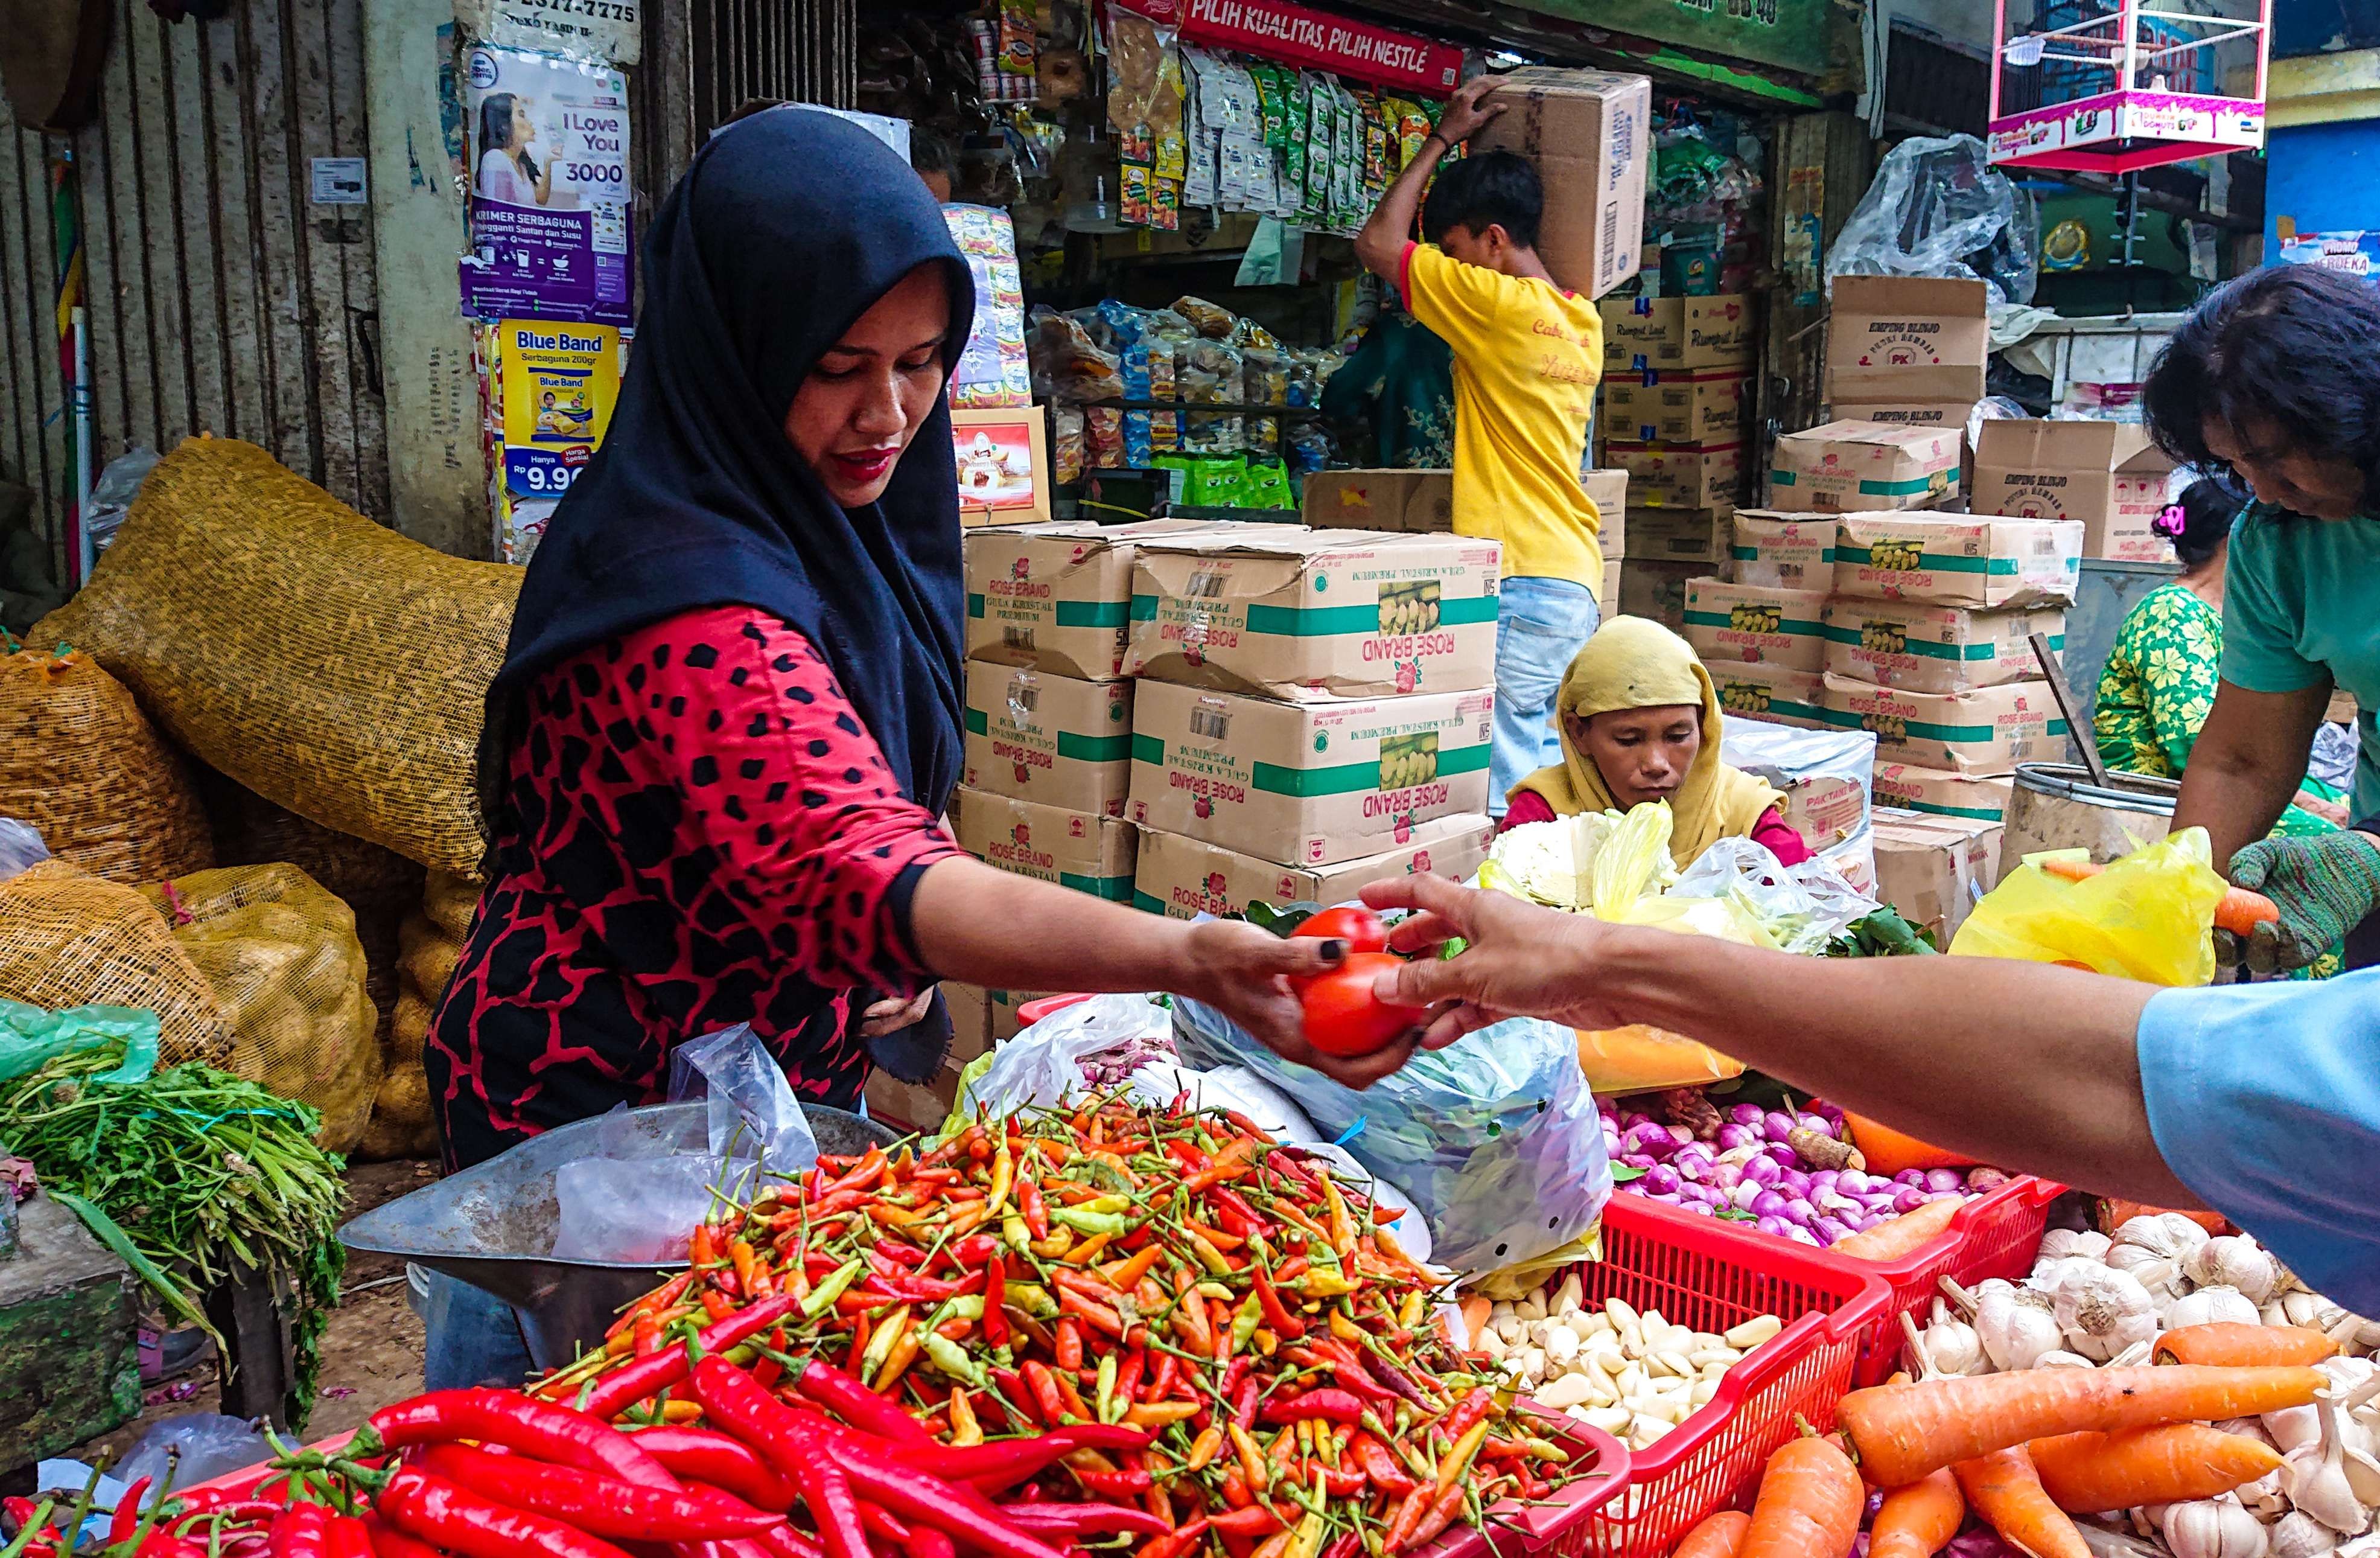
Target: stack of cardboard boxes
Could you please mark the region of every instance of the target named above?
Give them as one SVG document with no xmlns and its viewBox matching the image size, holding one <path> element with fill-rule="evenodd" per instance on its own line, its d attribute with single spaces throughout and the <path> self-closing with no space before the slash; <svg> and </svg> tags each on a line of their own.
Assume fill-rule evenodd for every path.
<svg viewBox="0 0 2380 1558">
<path fill-rule="evenodd" d="M 1987 286 L 1983 281 L 1924 277 L 1842 275 L 1832 280 L 1825 385 L 1833 418 L 1962 434 L 1972 410 L 1984 396 L 1989 346 Z"/>
<path fill-rule="evenodd" d="M 2174 556 L 2169 542 L 2152 526 L 2168 502 L 2175 468 L 2141 425 L 2089 420 L 1989 420 L 1983 424 L 1974 456 L 1975 472 L 1971 506 L 1975 513 L 2076 521 L 2083 525 L 2083 556 L 2137 563 L 2171 563 Z"/>
<path fill-rule="evenodd" d="M 1452 532 L 1452 472 L 1444 469 L 1337 469 L 1315 473 L 1305 479 L 1304 517 L 1308 527 L 1446 534 Z M 1621 566 L 1625 551 L 1629 478 L 1625 471 L 1590 469 L 1582 473 L 1582 483 L 1600 517 L 1599 547 L 1605 561 L 1597 599 L 1607 615 L 1615 612 L 1621 588 Z"/>
<path fill-rule="evenodd" d="M 1621 563 L 1618 591 L 1604 600 L 1605 615 L 1638 615 L 1677 626 L 1682 619 L 1685 581 L 1723 563 L 1730 542 L 1730 517 L 1741 493 L 1757 346 L 1750 299 L 1740 295 L 1616 299 L 1602 304 L 1605 359 L 1597 425 L 1605 467 L 1626 473 L 1632 513 L 1621 526 L 1606 520 L 1607 556 Z"/>
</svg>

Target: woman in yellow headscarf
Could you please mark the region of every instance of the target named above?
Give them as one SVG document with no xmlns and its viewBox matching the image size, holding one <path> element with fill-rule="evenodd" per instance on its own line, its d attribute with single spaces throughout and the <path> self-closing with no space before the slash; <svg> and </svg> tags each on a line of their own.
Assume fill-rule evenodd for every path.
<svg viewBox="0 0 2380 1558">
<path fill-rule="evenodd" d="M 1682 870 L 1721 837 L 1747 836 L 1769 848 L 1785 866 L 1810 858 L 1808 845 L 1781 818 L 1782 797 L 1774 787 L 1720 761 L 1721 710 L 1711 678 L 1690 646 L 1681 637 L 1651 620 L 1621 615 L 1607 621 L 1571 662 L 1555 704 L 1564 761 L 1528 775 L 1512 790 L 1502 828 L 1564 816 L 1667 801 L 1673 813 L 1671 857 Z"/>
</svg>

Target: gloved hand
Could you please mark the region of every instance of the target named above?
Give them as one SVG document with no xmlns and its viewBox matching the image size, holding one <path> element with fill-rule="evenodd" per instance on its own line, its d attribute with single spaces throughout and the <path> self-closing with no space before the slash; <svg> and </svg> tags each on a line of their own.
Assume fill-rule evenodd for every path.
<svg viewBox="0 0 2380 1558">
<path fill-rule="evenodd" d="M 2252 973 L 2266 975 L 2306 968 L 2380 906 L 2380 840 L 2362 832 L 2349 831 L 2313 837 L 2267 838 L 2246 846 L 2233 857 L 2229 875 L 2234 885 L 2270 896 L 2280 911 L 2279 921 L 2259 924 L 2245 940 L 2217 931 L 2218 957 L 2230 964 L 2243 957 Z"/>
</svg>

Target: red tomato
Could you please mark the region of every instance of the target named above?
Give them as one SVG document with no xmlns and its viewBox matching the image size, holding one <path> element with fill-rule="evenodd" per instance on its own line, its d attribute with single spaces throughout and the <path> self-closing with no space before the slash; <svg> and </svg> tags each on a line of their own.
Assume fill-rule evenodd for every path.
<svg viewBox="0 0 2380 1558">
<path fill-rule="evenodd" d="M 1422 1022 L 1427 1009 L 1386 1004 L 1374 995 L 1373 986 L 1379 973 L 1401 967 L 1402 960 L 1380 950 L 1351 952 L 1337 968 L 1304 982 L 1300 992 L 1305 1041 L 1317 1050 L 1335 1057 L 1349 1058 L 1374 1053 Z"/>
<path fill-rule="evenodd" d="M 1299 937 L 1334 938 L 1345 941 L 1349 953 L 1378 953 L 1387 951 L 1388 928 L 1378 914 L 1358 905 L 1322 909 L 1303 922 L 1293 934 Z"/>
</svg>

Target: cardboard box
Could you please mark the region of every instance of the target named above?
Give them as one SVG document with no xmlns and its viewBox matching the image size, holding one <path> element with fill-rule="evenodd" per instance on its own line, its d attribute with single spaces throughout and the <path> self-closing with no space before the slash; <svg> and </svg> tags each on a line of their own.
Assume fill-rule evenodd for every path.
<svg viewBox="0 0 2380 1558">
<path fill-rule="evenodd" d="M 1606 616 L 1618 614 L 1621 589 L 1622 558 L 1607 553 L 1597 599 L 1602 615 Z"/>
<path fill-rule="evenodd" d="M 953 800 L 954 836 L 961 847 L 994 867 L 1120 902 L 1129 901 L 1134 870 L 1134 828 L 1119 817 L 1068 809 L 962 786 Z"/>
<path fill-rule="evenodd" d="M 1095 682 L 975 662 L 966 669 L 963 785 L 970 788 L 1075 811 L 1119 817 L 1129 785 L 1133 685 L 1123 681 Z"/>
<path fill-rule="evenodd" d="M 1487 810 L 1493 691 L 1485 689 L 1362 699 L 1281 701 L 1154 682 L 1141 686 L 1133 745 L 1130 817 L 1136 824 L 1218 844 L 1283 865 L 1321 866 L 1380 853 L 1414 841 L 1415 828 L 1441 817 Z"/>
<path fill-rule="evenodd" d="M 1915 401 L 1876 403 L 1847 403 L 1833 411 L 1839 417 L 1888 424 L 1964 433 L 1974 404 L 1967 401 Z"/>
<path fill-rule="evenodd" d="M 1658 508 L 1638 510 L 1626 524 L 1623 556 L 1648 559 L 1702 563 L 1715 571 L 1727 566 L 1733 541 L 1733 508 L 1725 505 L 1703 509 Z"/>
<path fill-rule="evenodd" d="M 1623 554 L 1626 507 L 1630 477 L 1626 469 L 1599 469 L 1582 471 L 1582 484 L 1597 512 L 1599 523 L 1598 546 L 1608 559 Z"/>
<path fill-rule="evenodd" d="M 967 605 L 965 651 L 970 659 L 1046 671 L 1080 679 L 1107 680 L 1121 676 L 1128 634 L 1134 543 L 1140 537 L 1181 531 L 1197 521 L 1163 519 L 1108 528 L 1086 521 L 977 529 L 965 541 Z"/>
<path fill-rule="evenodd" d="M 1775 663 L 1718 661 L 1706 663 L 1725 712 L 1783 724 L 1813 729 L 1833 729 L 1824 705 L 1824 674 Z"/>
<path fill-rule="evenodd" d="M 1878 809 L 1872 826 L 1879 898 L 1898 910 L 1913 927 L 1932 932 L 1938 945 L 1946 949 L 1976 902 L 1997 885 L 2002 828 L 1998 822 L 1893 813 Z"/>
<path fill-rule="evenodd" d="M 1829 724 L 1839 728 L 1866 730 L 1876 735 L 1878 761 L 1973 774 L 2003 774 L 2023 761 L 2064 761 L 2069 732 L 2046 682 L 2016 683 L 1956 694 L 1925 693 L 1882 688 L 1828 673 L 1823 694 Z"/>
<path fill-rule="evenodd" d="M 1769 507 L 1782 512 L 1853 512 L 1930 508 L 1957 497 L 1962 440 L 1957 433 L 1858 421 L 1839 421 L 1777 439 L 1769 481 Z"/>
<path fill-rule="evenodd" d="M 1308 527 L 1392 531 L 1424 529 L 1422 525 L 1408 523 L 1408 512 L 1419 502 L 1427 507 L 1427 500 L 1420 497 L 1425 485 L 1433 484 L 1447 489 L 1445 496 L 1451 505 L 1451 471 L 1427 471 L 1405 469 L 1363 469 L 1317 471 L 1305 477 L 1302 499 L 1302 516 Z"/>
<path fill-rule="evenodd" d="M 1970 405 L 1983 398 L 1989 349 L 1988 287 L 1983 281 L 1918 277 L 1840 275 L 1831 282 L 1826 381 L 1827 398 L 1840 408 L 1862 403 L 1962 402 Z"/>
<path fill-rule="evenodd" d="M 1645 298 L 1609 300 L 1601 305 L 1607 377 L 1628 371 L 1664 372 L 1742 368 L 1756 359 L 1758 351 L 1751 298 L 1739 295 Z"/>
<path fill-rule="evenodd" d="M 1646 77 L 1531 66 L 1503 74 L 1486 101 L 1503 109 L 1471 140 L 1474 150 L 1505 149 L 1517 152 L 1536 166 L 1544 187 L 1544 215 L 1536 250 L 1559 284 L 1595 298 L 1638 274 L 1653 133 L 1650 81 Z"/>
<path fill-rule="evenodd" d="M 1687 584 L 1683 635 L 1708 668 L 1723 662 L 1765 663 L 1815 675 L 1822 668 L 1828 649 L 1822 623 L 1828 597 L 1824 591 L 1724 582 L 1713 578 L 1697 578 Z"/>
<path fill-rule="evenodd" d="M 953 408 L 951 413 L 962 526 L 968 527 L 1050 520 L 1051 515 L 1052 484 L 1047 445 L 1047 422 L 1040 407 L 1002 408 Z"/>
<path fill-rule="evenodd" d="M 1629 500 L 1639 510 L 1657 507 L 1707 510 L 1732 507 L 1741 493 L 1743 450 L 1741 444 L 1711 447 L 1615 442 L 1605 444 L 1603 456 L 1609 466 L 1627 471 L 1630 479 Z"/>
<path fill-rule="evenodd" d="M 1918 602 L 1871 601 L 1838 596 L 1824 608 L 1825 670 L 1848 678 L 1910 690 L 1946 693 L 2043 678 L 2029 640 L 2034 631 L 2046 634 L 2053 650 L 2063 651 L 2065 610 L 2048 606 L 1985 612 Z"/>
<path fill-rule="evenodd" d="M 1648 618 L 1682 633 L 1687 589 L 1693 579 L 1709 575 L 1710 566 L 1701 563 L 1624 558 L 1620 570 L 1617 612 L 1613 614 L 1606 603 L 1607 615 L 1624 615 Z"/>
<path fill-rule="evenodd" d="M 1645 443 L 1733 444 L 1742 442 L 1752 392 L 1750 375 L 1741 371 L 1709 370 L 1695 371 L 1647 370 L 1609 374 L 1603 382 L 1600 425 L 1607 436 Z"/>
<path fill-rule="evenodd" d="M 1870 797 L 1855 778 L 1835 773 L 1819 773 L 1787 780 L 1781 819 L 1803 838 L 1815 853 L 1823 853 L 1854 837 L 1870 820 Z"/>
<path fill-rule="evenodd" d="M 1181 919 L 1243 913 L 1249 902 L 1261 901 L 1279 908 L 1296 904 L 1333 905 L 1352 900 L 1365 884 L 1389 877 L 1427 871 L 1458 881 L 1469 878 L 1485 859 L 1496 824 L 1485 815 L 1466 814 L 1441 818 L 1416 825 L 1412 840 L 1393 850 L 1320 867 L 1285 866 L 1188 836 L 1149 829 L 1142 832 L 1134 900 L 1138 907 Z"/>
<path fill-rule="evenodd" d="M 1975 608 L 2070 603 L 2080 581 L 2082 527 L 2074 522 L 2021 520 L 1981 517 L 1858 514 L 1843 516 L 1839 523 L 1833 588 L 1838 594 L 1861 598 L 1918 601 Z"/>
<path fill-rule="evenodd" d="M 1971 507 L 1974 513 L 2080 521 L 2083 527 L 2082 555 L 2134 562 L 2169 563 L 2173 555 L 2170 542 L 2153 529 L 2153 522 L 2167 505 L 2174 467 L 2141 425 L 2098 421 L 1998 420 L 1985 422 L 1979 435 Z"/>
<path fill-rule="evenodd" d="M 1872 785 L 1876 805 L 1972 821 L 1998 822 L 2004 818 L 2013 786 L 2013 779 L 2005 775 L 1973 775 L 1896 763 L 1877 763 Z"/>
<path fill-rule="evenodd" d="M 947 1058 L 932 1081 L 922 1085 L 904 1082 L 880 1066 L 871 1068 L 862 1090 L 870 1117 L 898 1127 L 930 1132 L 937 1130 L 955 1104 L 963 1065 Z"/>
<path fill-rule="evenodd" d="M 1492 687 L 1501 549 L 1496 542 L 1462 537 L 1211 523 L 1137 544 L 1127 668 L 1133 676 L 1273 696 L 1366 696 Z"/>
<path fill-rule="evenodd" d="M 953 1022 L 953 1037 L 947 1063 L 961 1067 L 990 1048 L 993 1041 L 990 1010 L 987 992 L 982 987 L 945 980 L 939 987 Z"/>
<path fill-rule="evenodd" d="M 1740 510 L 1732 517 L 1731 578 L 1742 584 L 1828 592 L 1833 588 L 1838 522 L 1831 517 L 1814 517 L 1770 510 Z"/>
</svg>

